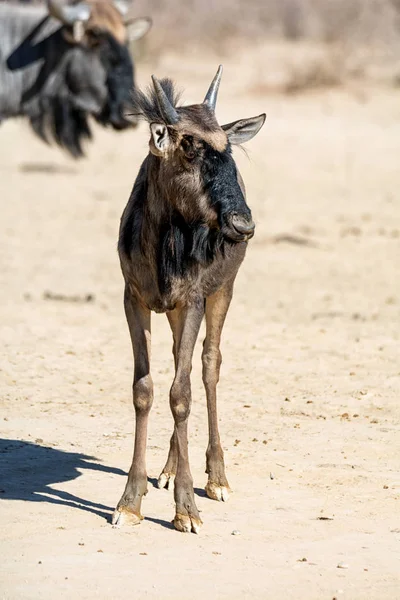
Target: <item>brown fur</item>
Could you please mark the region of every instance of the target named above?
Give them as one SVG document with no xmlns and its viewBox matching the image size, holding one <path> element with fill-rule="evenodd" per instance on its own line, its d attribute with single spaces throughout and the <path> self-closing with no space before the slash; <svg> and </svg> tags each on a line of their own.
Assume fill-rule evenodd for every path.
<svg viewBox="0 0 400 600">
<path fill-rule="evenodd" d="M 123 17 L 111 0 L 86 0 L 91 8 L 91 13 L 89 19 L 84 26 L 84 34 L 83 39 L 79 41 L 91 45 L 94 43 L 91 34 L 99 30 L 104 31 L 112 35 L 121 45 L 125 45 L 127 41 L 127 34 L 126 27 L 123 20 Z M 67 28 L 63 32 L 64 37 L 71 43 L 76 43 L 74 36 Z"/>
<path fill-rule="evenodd" d="M 216 389 L 222 357 L 219 349 L 222 330 L 233 292 L 234 280 L 245 255 L 248 240 L 252 235 L 254 228 L 246 201 L 243 182 L 233 160 L 227 134 L 218 124 L 213 111 L 205 104 L 176 108 L 179 118 L 172 126 L 167 124 L 153 91 L 147 97 L 140 91 L 134 95 L 134 110 L 152 125 L 150 152 L 141 167 L 130 198 L 122 216 L 118 248 L 125 285 L 124 305 L 132 342 L 135 366 L 134 371 L 133 396 L 136 418 L 134 457 L 125 490 L 113 515 L 113 523 L 118 526 L 126 521 L 134 524 L 140 523 L 142 497 L 148 492 L 145 459 L 148 415 L 153 401 L 153 386 L 150 370 L 150 311 L 166 312 L 172 330 L 175 376 L 170 392 L 170 403 L 174 424 L 168 459 L 159 479 L 159 488 L 168 485 L 175 479 L 174 495 L 176 508 L 174 523 L 177 530 L 198 532 L 202 524 L 195 501 L 189 464 L 187 432 L 191 401 L 190 375 L 195 344 L 203 317 L 206 321 L 206 336 L 202 353 L 203 379 L 206 392 L 209 423 L 209 442 L 206 454 L 207 493 L 210 498 L 227 501 L 230 489 L 225 473 L 224 458 L 219 436 L 216 400 Z M 177 99 L 170 80 L 162 80 L 161 84 L 172 105 L 176 107 Z"/>
<path fill-rule="evenodd" d="M 120 44 L 125 44 L 127 40 L 127 32 L 121 14 L 113 3 L 107 0 L 87 0 L 91 7 L 91 14 L 85 29 L 89 31 L 98 28 L 107 31 L 113 35 Z"/>
<path fill-rule="evenodd" d="M 204 105 L 193 105 L 186 107 L 181 107 L 178 111 L 181 117 L 179 123 L 175 126 L 180 135 L 188 134 L 197 136 L 205 141 L 217 151 L 222 152 L 227 148 L 228 140 L 226 133 L 219 125 L 215 118 L 215 114 Z"/>
</svg>

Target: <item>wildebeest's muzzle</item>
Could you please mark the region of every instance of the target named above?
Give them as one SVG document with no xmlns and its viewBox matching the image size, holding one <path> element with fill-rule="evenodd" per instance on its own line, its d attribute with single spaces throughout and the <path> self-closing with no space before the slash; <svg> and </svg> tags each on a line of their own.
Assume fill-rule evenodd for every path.
<svg viewBox="0 0 400 600">
<path fill-rule="evenodd" d="M 255 225 L 251 217 L 251 213 L 249 214 L 245 213 L 231 212 L 224 216 L 224 223 L 222 227 L 222 231 L 226 237 L 235 242 L 246 241 L 253 237 L 255 230 Z"/>
<path fill-rule="evenodd" d="M 210 204 L 217 211 L 219 226 L 224 237 L 233 242 L 240 242 L 245 241 L 253 237 L 255 228 L 250 209 L 247 204 L 242 190 L 239 184 L 236 166 L 229 146 L 224 152 L 218 152 L 206 146 L 202 168 L 202 172 L 205 190 L 209 197 Z"/>
<path fill-rule="evenodd" d="M 106 82 L 108 93 L 107 101 L 97 119 L 103 125 L 111 124 L 113 128 L 119 130 L 136 125 L 136 123 L 129 120 L 125 117 L 125 112 L 130 100 L 130 95 L 134 85 L 134 78 L 133 63 L 127 47 L 120 44 L 110 35 L 107 35 L 107 42 L 103 44 L 101 51 L 101 61 L 106 71 Z"/>
</svg>

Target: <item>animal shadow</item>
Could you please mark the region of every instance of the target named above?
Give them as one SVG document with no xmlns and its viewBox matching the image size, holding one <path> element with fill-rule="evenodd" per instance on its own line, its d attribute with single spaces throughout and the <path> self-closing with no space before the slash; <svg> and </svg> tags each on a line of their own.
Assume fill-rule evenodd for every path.
<svg viewBox="0 0 400 600">
<path fill-rule="evenodd" d="M 19 165 L 19 171 L 23 173 L 27 173 L 50 174 L 48 175 L 57 174 L 72 174 L 74 175 L 78 173 L 77 169 L 71 168 L 73 167 L 63 165 L 59 165 L 51 163 L 27 162 Z"/>
<path fill-rule="evenodd" d="M 202 497 L 206 498 L 207 496 L 205 490 L 200 488 L 194 487 L 194 492 L 198 497 Z M 154 488 L 158 489 L 158 481 L 156 478 L 148 477 L 148 481 Z"/>
<path fill-rule="evenodd" d="M 19 500 L 33 502 L 44 502 L 72 507 L 93 513 L 109 520 L 113 508 L 84 499 L 67 492 L 53 488 L 53 485 L 76 479 L 81 475 L 80 469 L 86 469 L 119 475 L 127 475 L 124 471 L 97 463 L 97 458 L 79 453 L 69 452 L 21 440 L 7 439 L 0 439 L 0 499 Z"/>
</svg>

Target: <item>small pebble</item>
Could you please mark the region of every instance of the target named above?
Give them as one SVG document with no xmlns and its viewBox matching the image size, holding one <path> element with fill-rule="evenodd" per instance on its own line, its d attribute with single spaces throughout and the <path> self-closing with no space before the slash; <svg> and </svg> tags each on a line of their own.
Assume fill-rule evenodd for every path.
<svg viewBox="0 0 400 600">
<path fill-rule="evenodd" d="M 275 477 L 273 473 L 271 471 L 270 475 L 270 479 L 273 480 L 274 480 Z"/>
<path fill-rule="evenodd" d="M 238 535 L 241 535 L 241 532 L 238 530 L 233 530 L 231 533 L 231 535 L 236 535 L 234 536 Z"/>
<path fill-rule="evenodd" d="M 342 569 L 348 569 L 349 567 L 349 565 L 347 563 L 341 562 L 339 564 L 338 562 L 337 568 Z"/>
</svg>

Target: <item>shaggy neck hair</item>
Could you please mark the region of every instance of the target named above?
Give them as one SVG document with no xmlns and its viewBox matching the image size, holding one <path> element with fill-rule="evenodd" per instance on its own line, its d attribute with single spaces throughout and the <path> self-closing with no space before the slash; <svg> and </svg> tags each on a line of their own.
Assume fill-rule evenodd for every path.
<svg viewBox="0 0 400 600">
<path fill-rule="evenodd" d="M 83 146 L 83 141 L 93 138 L 91 132 L 88 122 L 87 113 L 74 107 L 71 101 L 68 97 L 56 96 L 50 99 L 46 99 L 46 107 L 41 111 L 39 115 L 30 118 L 31 125 L 35 133 L 45 142 L 49 143 L 53 140 L 61 147 L 69 152 L 75 159 L 84 155 Z"/>
</svg>

